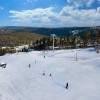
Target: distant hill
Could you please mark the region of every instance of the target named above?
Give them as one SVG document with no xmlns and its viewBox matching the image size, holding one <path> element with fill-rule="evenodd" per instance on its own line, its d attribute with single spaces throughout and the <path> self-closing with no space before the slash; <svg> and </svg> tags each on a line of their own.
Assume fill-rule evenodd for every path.
<svg viewBox="0 0 100 100">
<path fill-rule="evenodd" d="M 0 47 L 8 46 L 12 47 L 13 46 L 18 46 L 23 44 L 24 45 L 29 44 L 27 45 L 32 44 L 33 44 L 37 41 L 35 40 L 39 40 L 43 38 L 43 37 L 47 37 L 45 35 L 37 34 L 33 33 L 35 34 L 31 33 L 20 32 L 16 33 L 18 32 L 13 32 L 13 30 L 9 30 L 9 32 L 6 28 L 6 30 L 2 29 L 0 33 Z"/>
<path fill-rule="evenodd" d="M 65 28 L 67 27 L 59 28 L 42 28 L 28 27 L 24 27 L 20 26 L 22 27 L 18 26 L 4 26 L 6 27 L 1 27 L 0 29 L 0 33 L 22 33 L 20 32 L 25 33 L 35 33 L 44 35 L 49 36 L 52 34 L 56 34 L 58 36 L 67 36 L 72 35 L 72 31 L 77 30 L 78 30 L 79 35 L 81 35 L 85 32 L 83 31 L 88 31 L 93 32 L 94 29 L 99 29 L 100 31 L 100 26 L 96 27 L 71 27 L 67 28 L 69 27 Z"/>
</svg>

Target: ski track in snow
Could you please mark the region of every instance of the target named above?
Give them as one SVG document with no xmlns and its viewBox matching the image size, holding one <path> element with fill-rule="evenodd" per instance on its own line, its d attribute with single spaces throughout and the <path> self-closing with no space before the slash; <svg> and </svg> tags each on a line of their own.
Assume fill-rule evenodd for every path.
<svg viewBox="0 0 100 100">
<path fill-rule="evenodd" d="M 18 90 L 17 92 L 17 88 L 15 88 L 14 84 L 10 79 L 9 74 L 7 74 L 8 76 L 8 80 L 12 89 L 13 89 L 13 93 L 14 91 L 15 93 L 19 98 L 21 100 L 26 100 L 23 96 Z"/>
</svg>

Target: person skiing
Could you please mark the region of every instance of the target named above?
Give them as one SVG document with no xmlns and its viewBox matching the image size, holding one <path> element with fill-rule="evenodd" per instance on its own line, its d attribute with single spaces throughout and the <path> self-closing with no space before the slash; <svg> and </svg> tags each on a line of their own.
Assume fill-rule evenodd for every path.
<svg viewBox="0 0 100 100">
<path fill-rule="evenodd" d="M 43 75 L 45 75 L 45 72 L 43 70 Z"/>
<path fill-rule="evenodd" d="M 65 88 L 68 89 L 68 83 L 67 81 L 66 86 Z"/>
<path fill-rule="evenodd" d="M 29 63 L 29 69 L 31 65 Z"/>
<path fill-rule="evenodd" d="M 51 72 L 49 76 L 52 76 Z"/>
</svg>

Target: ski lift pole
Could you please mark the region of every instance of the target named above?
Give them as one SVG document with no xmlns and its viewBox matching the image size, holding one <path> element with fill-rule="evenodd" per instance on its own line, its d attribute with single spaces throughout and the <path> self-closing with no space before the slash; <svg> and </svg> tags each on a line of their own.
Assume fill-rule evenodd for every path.
<svg viewBox="0 0 100 100">
<path fill-rule="evenodd" d="M 77 57 L 77 38 L 76 41 L 76 62 L 78 60 Z"/>
<path fill-rule="evenodd" d="M 54 33 L 53 35 L 53 53 L 54 51 Z"/>
<path fill-rule="evenodd" d="M 51 35 L 53 38 L 53 53 L 54 51 L 54 38 L 56 35 L 55 34 L 51 34 Z"/>
<path fill-rule="evenodd" d="M 75 37 L 75 41 L 76 49 L 76 62 L 78 60 L 77 53 L 77 37 Z M 78 34 L 78 30 L 74 30 L 76 31 L 72 31 L 73 35 L 77 35 Z"/>
</svg>

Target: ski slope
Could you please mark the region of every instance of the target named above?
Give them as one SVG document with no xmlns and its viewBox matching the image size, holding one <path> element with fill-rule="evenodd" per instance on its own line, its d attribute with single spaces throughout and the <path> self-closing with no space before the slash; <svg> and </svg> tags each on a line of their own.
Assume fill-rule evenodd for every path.
<svg viewBox="0 0 100 100">
<path fill-rule="evenodd" d="M 77 62 L 75 58 L 76 52 L 75 50 L 59 50 L 54 52 L 50 51 L 46 52 L 40 51 L 34 51 L 26 53 L 12 54 L 7 54 L 3 56 L 0 57 L 0 62 L 4 62 L 7 63 L 7 67 L 5 69 L 0 67 L 0 100 L 100 100 L 100 54 L 95 53 L 94 49 L 93 48 L 89 48 L 87 49 L 78 49 L 77 54 L 78 52 L 78 60 Z M 67 81 L 69 85 L 68 89 L 65 88 Z M 43 72 L 45 72 L 45 74 L 43 77 Z M 51 72 L 52 76 L 50 78 L 50 74 Z M 29 69 L 29 64 L 31 65 Z"/>
</svg>

